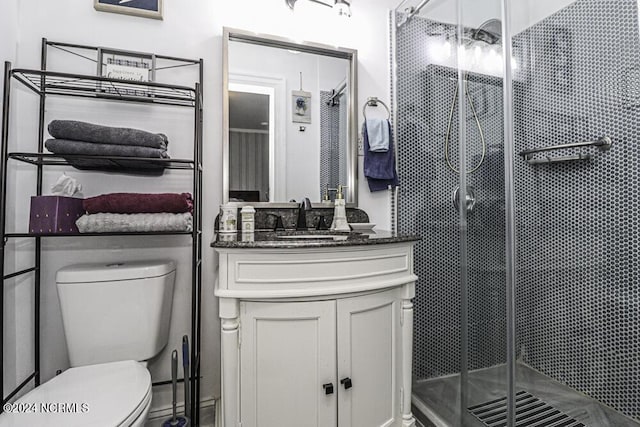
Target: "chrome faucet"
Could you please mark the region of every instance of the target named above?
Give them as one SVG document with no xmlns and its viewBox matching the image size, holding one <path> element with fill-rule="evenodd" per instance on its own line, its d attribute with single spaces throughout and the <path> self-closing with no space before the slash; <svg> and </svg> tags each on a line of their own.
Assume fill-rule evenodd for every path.
<svg viewBox="0 0 640 427">
<path fill-rule="evenodd" d="M 308 228 L 306 222 L 306 212 L 312 210 L 312 206 L 309 198 L 306 197 L 302 199 L 298 208 L 298 216 L 296 228 L 298 230 L 307 230 Z"/>
</svg>

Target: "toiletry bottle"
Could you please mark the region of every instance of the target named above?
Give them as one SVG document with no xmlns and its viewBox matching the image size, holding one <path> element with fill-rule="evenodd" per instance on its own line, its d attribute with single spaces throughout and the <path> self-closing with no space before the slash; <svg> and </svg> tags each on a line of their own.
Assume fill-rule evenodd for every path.
<svg viewBox="0 0 640 427">
<path fill-rule="evenodd" d="M 235 233 L 237 230 L 237 207 L 230 205 L 221 205 L 220 209 L 219 222 L 219 231 L 222 233 Z"/>
<path fill-rule="evenodd" d="M 350 232 L 350 228 L 348 224 L 346 216 L 346 212 L 345 201 L 343 195 L 343 186 L 339 184 L 335 200 L 334 216 L 331 228 L 332 231 Z"/>
<path fill-rule="evenodd" d="M 253 233 L 255 230 L 255 209 L 251 206 L 245 206 L 241 209 L 242 229 L 242 233 Z"/>
<path fill-rule="evenodd" d="M 322 204 L 326 206 L 331 206 L 332 204 L 332 203 L 329 197 L 329 192 L 328 183 L 325 189 L 322 201 Z"/>
</svg>

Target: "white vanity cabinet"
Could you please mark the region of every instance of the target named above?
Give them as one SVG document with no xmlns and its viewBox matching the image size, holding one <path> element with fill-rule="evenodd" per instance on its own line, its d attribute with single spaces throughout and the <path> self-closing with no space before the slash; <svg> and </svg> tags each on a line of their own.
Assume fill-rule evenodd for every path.
<svg viewBox="0 0 640 427">
<path fill-rule="evenodd" d="M 268 302 L 241 302 L 240 329 L 240 401 L 242 426 L 299 426 L 302 419 L 309 427 L 332 426 L 336 425 L 336 334 L 336 322 L 335 301 L 316 301 L 312 302 L 272 303 Z M 325 394 L 322 384 L 330 384 L 331 394 Z"/>
<path fill-rule="evenodd" d="M 222 333 L 222 414 L 224 427 L 341 427 L 414 426 L 414 420 L 411 414 L 411 366 L 414 284 L 412 242 L 332 247 L 302 247 L 293 249 L 251 248 L 216 248 L 220 255 L 219 273 L 216 294 L 219 298 Z"/>
</svg>

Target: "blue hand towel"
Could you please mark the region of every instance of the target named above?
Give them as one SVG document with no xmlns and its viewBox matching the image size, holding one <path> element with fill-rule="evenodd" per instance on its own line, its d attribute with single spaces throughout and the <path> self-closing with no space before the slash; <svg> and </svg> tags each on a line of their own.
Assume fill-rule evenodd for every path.
<svg viewBox="0 0 640 427">
<path fill-rule="evenodd" d="M 376 152 L 386 152 L 389 150 L 390 136 L 390 125 L 388 119 L 374 119 L 365 119 L 365 121 L 369 142 L 369 151 Z"/>
<path fill-rule="evenodd" d="M 371 192 L 381 191 L 385 190 L 390 186 L 394 187 L 398 186 L 398 178 L 395 166 L 395 158 L 393 146 L 393 141 L 391 133 L 391 125 L 387 120 L 386 122 L 389 134 L 389 149 L 385 152 L 374 152 L 370 151 L 369 138 L 366 123 L 364 124 L 362 129 L 364 142 L 364 174 L 368 181 L 369 188 Z"/>
</svg>

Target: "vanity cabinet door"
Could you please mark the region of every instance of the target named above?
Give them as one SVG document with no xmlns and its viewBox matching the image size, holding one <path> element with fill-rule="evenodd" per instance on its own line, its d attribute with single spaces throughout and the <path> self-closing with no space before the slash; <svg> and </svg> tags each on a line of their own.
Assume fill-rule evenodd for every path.
<svg viewBox="0 0 640 427">
<path fill-rule="evenodd" d="M 313 302 L 272 303 L 268 302 L 241 302 L 240 327 L 240 410 L 242 427 L 303 427 L 337 427 L 337 402 L 338 386 L 335 381 L 336 369 L 336 301 L 318 301 Z"/>
<path fill-rule="evenodd" d="M 402 338 L 400 320 L 401 298 L 397 290 L 393 290 L 364 296 L 337 300 L 338 383 L 338 411 L 339 427 L 361 427 L 396 426 L 400 425 L 402 418 L 400 407 L 401 367 L 400 343 Z"/>
</svg>

